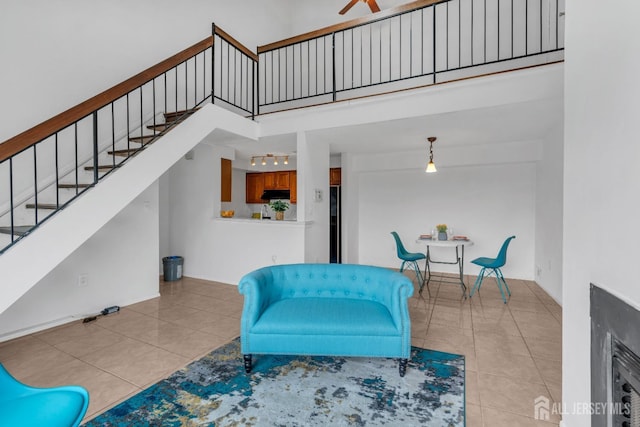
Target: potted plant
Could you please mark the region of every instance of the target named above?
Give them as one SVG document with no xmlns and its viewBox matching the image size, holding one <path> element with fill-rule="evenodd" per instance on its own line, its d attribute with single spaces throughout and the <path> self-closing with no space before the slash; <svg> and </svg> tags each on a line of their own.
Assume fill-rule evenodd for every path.
<svg viewBox="0 0 640 427">
<path fill-rule="evenodd" d="M 283 220 L 284 218 L 284 212 L 289 208 L 289 204 L 287 202 L 280 200 L 273 200 L 275 201 L 271 201 L 269 205 L 271 208 L 276 214 L 276 220 Z"/>
<path fill-rule="evenodd" d="M 447 230 L 448 228 L 446 224 L 438 224 L 436 227 L 436 228 L 438 232 L 438 240 L 448 240 L 447 235 Z"/>
</svg>

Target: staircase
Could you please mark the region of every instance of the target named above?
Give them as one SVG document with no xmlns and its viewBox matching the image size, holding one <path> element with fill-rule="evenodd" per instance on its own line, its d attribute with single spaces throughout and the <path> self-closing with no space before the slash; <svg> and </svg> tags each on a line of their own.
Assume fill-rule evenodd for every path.
<svg viewBox="0 0 640 427">
<path fill-rule="evenodd" d="M 19 230 L 29 234 L 28 238 L 23 238 L 0 256 L 0 292 L 3 296 L 0 300 L 0 314 L 36 284 L 155 182 L 189 151 L 206 138 L 211 141 L 210 135 L 217 129 L 256 141 L 258 133 L 258 125 L 253 121 L 213 104 L 204 104 L 198 111 L 187 114 L 188 119 L 175 120 L 162 134 L 158 133 L 153 142 L 139 148 L 135 156 L 128 157 L 125 164 L 119 163 L 114 171 L 105 179 L 61 209 L 34 232 L 27 226 Z M 14 234 L 18 231 L 14 226 Z M 111 159 L 105 152 L 105 157 Z"/>
<path fill-rule="evenodd" d="M 57 211 L 62 209 L 76 197 L 95 185 L 93 182 L 95 166 L 91 160 L 64 176 L 60 177 L 57 186 L 54 182 L 20 205 L 15 207 L 12 226 L 9 212 L 0 217 L 0 254 L 12 244 L 25 237 L 45 220 Z M 186 110 L 163 113 L 164 122 L 151 124 L 144 127 L 151 133 L 140 136 L 133 136 L 117 143 L 111 148 L 105 148 L 100 155 L 97 167 L 99 179 L 118 168 L 122 167 L 126 161 L 140 153 L 198 110 L 197 108 Z"/>
</svg>

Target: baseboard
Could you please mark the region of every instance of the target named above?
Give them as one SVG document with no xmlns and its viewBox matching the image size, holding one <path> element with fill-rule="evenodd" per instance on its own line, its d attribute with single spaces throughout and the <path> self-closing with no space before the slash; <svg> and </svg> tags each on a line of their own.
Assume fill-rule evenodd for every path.
<svg viewBox="0 0 640 427">
<path fill-rule="evenodd" d="M 47 322 L 10 332 L 0 336 L 0 342 L 3 342 L 22 337 L 49 329 L 67 324 L 76 321 L 80 320 L 93 314 L 86 313 L 88 314 L 80 314 L 68 316 Z M 124 307 L 161 296 L 159 292 L 142 298 L 137 298 L 132 300 L 128 300 L 120 303 Z"/>
</svg>

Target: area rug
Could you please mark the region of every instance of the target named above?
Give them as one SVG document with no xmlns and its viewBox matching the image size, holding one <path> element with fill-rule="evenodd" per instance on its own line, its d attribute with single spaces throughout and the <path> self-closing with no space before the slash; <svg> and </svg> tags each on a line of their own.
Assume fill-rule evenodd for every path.
<svg viewBox="0 0 640 427">
<path fill-rule="evenodd" d="M 380 358 L 309 357 L 255 355 L 252 374 L 245 374 L 241 356 L 238 338 L 88 422 L 86 426 L 336 426 L 465 426 L 464 399 L 464 356 L 456 355 L 413 347 L 405 377 L 399 377 L 397 360 Z"/>
</svg>

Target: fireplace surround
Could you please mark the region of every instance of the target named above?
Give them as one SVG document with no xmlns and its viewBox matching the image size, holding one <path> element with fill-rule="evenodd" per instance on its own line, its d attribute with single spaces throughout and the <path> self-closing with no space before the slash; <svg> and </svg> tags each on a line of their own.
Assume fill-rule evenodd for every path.
<svg viewBox="0 0 640 427">
<path fill-rule="evenodd" d="M 592 284 L 590 289 L 591 297 L 590 307 L 591 317 L 591 403 L 593 408 L 600 409 L 592 411 L 592 427 L 640 427 L 640 311 L 614 295 Z"/>
</svg>

